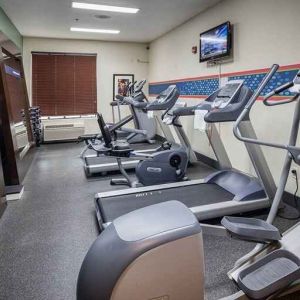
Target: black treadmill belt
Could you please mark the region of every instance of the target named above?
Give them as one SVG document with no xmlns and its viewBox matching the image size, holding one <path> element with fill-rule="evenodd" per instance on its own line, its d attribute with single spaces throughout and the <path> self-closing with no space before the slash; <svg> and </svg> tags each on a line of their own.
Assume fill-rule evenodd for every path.
<svg viewBox="0 0 300 300">
<path fill-rule="evenodd" d="M 183 203 L 190 208 L 192 207 L 229 201 L 233 199 L 233 195 L 217 185 L 213 184 L 196 184 L 194 185 L 177 187 L 168 189 L 158 190 L 135 194 L 128 194 L 115 196 L 101 199 L 97 199 L 99 209 L 100 209 L 104 223 L 109 222 L 120 216 L 140 208 L 159 203 L 171 200 L 177 200 Z"/>
</svg>

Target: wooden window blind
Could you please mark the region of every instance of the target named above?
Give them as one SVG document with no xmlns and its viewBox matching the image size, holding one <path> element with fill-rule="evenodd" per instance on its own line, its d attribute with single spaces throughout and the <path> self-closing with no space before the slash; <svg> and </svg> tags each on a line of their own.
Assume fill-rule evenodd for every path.
<svg viewBox="0 0 300 300">
<path fill-rule="evenodd" d="M 87 114 L 96 113 L 97 109 L 96 74 L 96 55 L 87 55 L 44 53 L 32 53 L 32 99 L 33 105 L 40 106 L 42 115 L 46 116 Z"/>
</svg>

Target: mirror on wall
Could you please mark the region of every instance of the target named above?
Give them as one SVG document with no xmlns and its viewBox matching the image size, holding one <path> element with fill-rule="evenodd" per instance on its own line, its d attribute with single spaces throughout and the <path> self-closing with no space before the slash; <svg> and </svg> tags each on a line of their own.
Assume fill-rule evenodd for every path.
<svg viewBox="0 0 300 300">
<path fill-rule="evenodd" d="M 0 159 L 0 217 L 1 217 L 6 207 L 6 203 L 5 190 L 5 186 L 3 172 L 2 166 L 2 162 Z"/>
<path fill-rule="evenodd" d="M 28 125 L 30 126 L 30 122 L 28 112 L 27 96 L 24 89 L 25 85 L 22 64 L 22 58 L 20 53 L 20 49 L 17 48 L 13 42 L 6 38 L 4 34 L 0 32 L 0 40 L 1 60 L 3 80 L 5 83 L 4 87 L 6 96 L 9 106 L 11 114 L 11 124 L 15 141 L 15 151 L 22 157 L 28 149 L 30 145 L 30 135 Z"/>
<path fill-rule="evenodd" d="M 6 186 L 13 186 L 20 185 L 28 169 L 30 162 L 27 158 L 29 152 L 33 145 L 33 139 L 30 121 L 29 110 L 29 103 L 23 68 L 22 58 L 20 49 L 0 31 L 0 85 L 1 125 L 0 129 L 2 136 L 0 143 L 4 177 Z"/>
</svg>

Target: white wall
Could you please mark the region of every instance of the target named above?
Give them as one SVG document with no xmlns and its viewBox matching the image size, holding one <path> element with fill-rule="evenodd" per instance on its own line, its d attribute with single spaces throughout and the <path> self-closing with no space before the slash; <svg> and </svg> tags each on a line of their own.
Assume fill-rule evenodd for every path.
<svg viewBox="0 0 300 300">
<path fill-rule="evenodd" d="M 31 92 L 32 64 L 32 60 L 31 51 L 59 52 L 84 53 L 97 53 L 97 110 L 102 113 L 107 121 L 112 121 L 111 108 L 109 104 L 113 99 L 113 74 L 134 74 L 136 80 L 147 78 L 148 70 L 148 64 L 138 62 L 138 60 L 144 61 L 148 61 L 148 50 L 146 50 L 146 44 L 130 43 L 105 42 L 99 41 L 73 40 L 52 39 L 34 38 L 24 37 L 23 42 L 23 52 L 24 68 L 29 96 L 30 102 L 32 94 Z M 147 86 L 143 89 L 147 92 Z M 126 110 L 122 113 L 126 114 Z"/>
<path fill-rule="evenodd" d="M 198 76 L 218 74 L 218 67 L 207 67 L 206 63 L 199 64 L 199 56 L 191 54 L 191 47 L 199 44 L 199 34 L 204 31 L 228 20 L 234 25 L 234 61 L 223 65 L 221 69 L 223 73 L 257 69 L 271 66 L 274 62 L 283 65 L 300 63 L 299 55 L 300 41 L 299 35 L 300 21 L 299 15 L 300 7 L 300 0 L 247 0 L 224 0 L 186 23 L 151 43 L 150 48 L 149 82 L 168 80 Z M 268 109 L 260 102 L 255 105 L 252 114 L 252 121 L 259 137 L 263 139 L 277 141 L 282 143 L 287 142 L 294 105 L 289 105 Z M 232 132 L 232 124 L 221 124 L 220 133 L 234 166 L 243 171 L 253 173 L 253 169 L 243 145 L 234 138 Z M 183 122 L 194 147 L 198 151 L 212 157 L 214 157 L 205 135 L 193 129 L 192 118 L 184 118 Z M 285 153 L 281 151 L 264 148 L 264 152 L 276 180 L 278 180 Z M 287 189 L 292 192 L 296 189 L 294 179 L 290 178 Z M 199 100 L 187 99 L 188 106 L 196 104 Z"/>
</svg>

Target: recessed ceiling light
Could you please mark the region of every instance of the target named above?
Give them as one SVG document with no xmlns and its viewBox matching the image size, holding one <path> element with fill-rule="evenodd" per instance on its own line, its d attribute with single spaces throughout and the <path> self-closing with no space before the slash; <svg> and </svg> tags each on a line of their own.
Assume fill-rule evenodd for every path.
<svg viewBox="0 0 300 300">
<path fill-rule="evenodd" d="M 71 27 L 70 30 L 76 32 L 84 32 L 95 33 L 112 34 L 119 34 L 120 32 L 119 30 L 115 30 L 101 29 L 85 28 L 81 28 Z"/>
<path fill-rule="evenodd" d="M 87 3 L 76 2 L 72 2 L 72 7 L 75 8 L 92 10 L 107 11 L 113 12 L 128 13 L 136 13 L 140 10 L 138 8 L 134 8 L 120 7 L 116 6 L 102 5 Z"/>
</svg>

